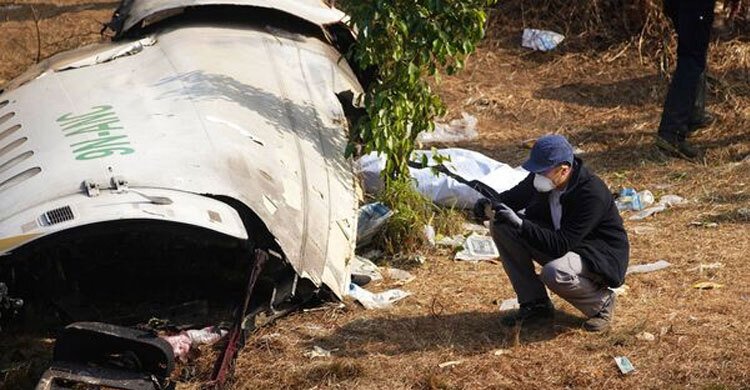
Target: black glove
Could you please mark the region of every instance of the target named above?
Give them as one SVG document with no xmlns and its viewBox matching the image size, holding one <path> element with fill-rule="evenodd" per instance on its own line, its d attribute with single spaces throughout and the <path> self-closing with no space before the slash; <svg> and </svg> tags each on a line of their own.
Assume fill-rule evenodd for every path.
<svg viewBox="0 0 750 390">
<path fill-rule="evenodd" d="M 490 215 L 488 215 L 488 211 L 490 211 L 492 205 L 490 200 L 486 198 L 480 198 L 473 207 L 473 214 L 477 221 L 483 222 L 490 219 Z"/>
<path fill-rule="evenodd" d="M 495 223 L 505 223 L 509 224 L 514 227 L 520 229 L 523 223 L 523 219 L 518 216 L 513 210 L 504 204 L 501 203 L 495 207 Z"/>
</svg>

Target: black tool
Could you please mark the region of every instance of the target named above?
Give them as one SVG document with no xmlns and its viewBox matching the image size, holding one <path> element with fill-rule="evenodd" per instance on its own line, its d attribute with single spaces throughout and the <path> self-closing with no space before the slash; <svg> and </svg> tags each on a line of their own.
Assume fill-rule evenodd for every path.
<svg viewBox="0 0 750 390">
<path fill-rule="evenodd" d="M 499 203 L 500 196 L 498 192 L 488 185 L 478 180 L 468 180 L 453 172 L 452 172 L 442 164 L 429 166 L 425 166 L 421 163 L 413 161 L 409 161 L 408 166 L 412 168 L 419 169 L 431 168 L 452 178 L 459 182 L 468 186 L 478 192 L 494 204 Z"/>
</svg>

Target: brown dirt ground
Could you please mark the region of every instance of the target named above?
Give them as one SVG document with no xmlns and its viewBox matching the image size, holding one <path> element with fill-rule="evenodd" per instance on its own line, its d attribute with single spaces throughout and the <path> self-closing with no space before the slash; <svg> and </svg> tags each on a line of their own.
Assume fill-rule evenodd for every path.
<svg viewBox="0 0 750 390">
<path fill-rule="evenodd" d="M 627 277 L 628 294 L 619 298 L 615 326 L 605 334 L 587 334 L 580 329 L 581 317 L 571 306 L 553 297 L 560 310 L 554 325 L 543 329 L 525 329 L 520 333 L 500 327 L 497 303 L 514 295 L 499 264 L 452 262 L 445 253 L 428 253 L 426 265 L 413 270 L 418 279 L 403 287 L 414 294 L 388 311 L 368 311 L 348 300 L 345 308 L 293 314 L 261 330 L 249 340 L 238 361 L 236 388 L 350 388 L 371 389 L 430 388 L 461 389 L 486 388 L 749 388 L 750 278 L 747 263 L 750 258 L 750 105 L 750 45 L 746 35 L 712 42 L 710 60 L 713 78 L 709 106 L 719 117 L 719 122 L 694 142 L 709 149 L 705 163 L 697 164 L 666 157 L 656 150 L 652 141 L 667 83 L 659 74 L 655 62 L 639 56 L 634 44 L 616 43 L 604 49 L 588 50 L 575 34 L 554 53 L 533 53 L 518 47 L 522 19 L 496 10 L 489 36 L 459 76 L 445 79 L 439 89 L 454 117 L 463 110 L 479 117 L 480 140 L 461 145 L 514 165 L 520 163 L 528 151 L 518 146 L 522 141 L 548 133 L 562 133 L 585 152 L 583 157 L 613 189 L 626 186 L 652 190 L 657 196 L 669 193 L 686 197 L 690 202 L 642 222 L 626 222 L 632 244 L 632 265 L 666 259 L 674 266 L 658 272 Z M 42 57 L 98 40 L 99 23 L 109 19 L 113 2 L 54 1 L 58 8 L 41 1 L 14 1 L 36 4 Z M 0 12 L 0 84 L 12 79 L 35 61 L 38 49 L 35 23 L 29 15 L 8 21 Z M 616 356 L 628 356 L 637 371 L 623 377 L 612 360 Z M 303 355 L 315 345 L 334 350 L 332 357 L 311 360 Z M 702 291 L 690 287 L 701 280 L 722 283 L 724 288 Z M 724 264 L 721 269 L 698 271 L 695 266 L 717 262 Z M 634 336 L 643 330 L 656 335 L 655 341 L 641 341 Z M 690 226 L 693 221 L 718 222 L 715 228 Z M 633 229 L 642 226 L 655 228 L 638 235 Z M 442 369 L 438 365 L 450 360 L 461 363 Z M 391 284 L 368 286 L 377 292 Z M 509 354 L 495 355 L 497 349 L 510 349 Z"/>
</svg>

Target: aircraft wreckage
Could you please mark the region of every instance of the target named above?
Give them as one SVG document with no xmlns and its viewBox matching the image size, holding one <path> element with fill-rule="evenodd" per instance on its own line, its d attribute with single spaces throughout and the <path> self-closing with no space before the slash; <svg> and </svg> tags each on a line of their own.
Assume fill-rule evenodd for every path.
<svg viewBox="0 0 750 390">
<path fill-rule="evenodd" d="M 357 199 L 351 162 L 344 158 L 348 126 L 340 93 L 361 94 L 363 82 L 341 56 L 355 38 L 343 22 L 345 14 L 316 0 L 124 0 L 108 25 L 115 35 L 111 42 L 61 53 L 37 65 L 6 85 L 0 96 L 0 279 L 14 295 L 29 301 L 53 302 L 58 310 L 69 296 L 104 301 L 167 291 L 178 299 L 214 292 L 238 305 L 225 349 L 211 379 L 223 384 L 245 331 L 293 309 L 323 292 L 342 299 L 349 282 L 348 262 L 355 249 Z M 58 339 L 54 363 L 37 388 L 62 388 L 77 381 L 117 388 L 168 388 L 169 348 L 159 339 L 150 339 L 136 330 L 106 324 L 81 322 L 68 326 Z M 111 359 L 122 349 L 137 352 L 144 363 L 135 375 L 103 365 L 99 373 L 82 369 L 104 355 Z M 92 320 L 72 308 L 55 312 L 56 319 Z M 118 323 L 142 319 L 125 316 Z"/>
</svg>

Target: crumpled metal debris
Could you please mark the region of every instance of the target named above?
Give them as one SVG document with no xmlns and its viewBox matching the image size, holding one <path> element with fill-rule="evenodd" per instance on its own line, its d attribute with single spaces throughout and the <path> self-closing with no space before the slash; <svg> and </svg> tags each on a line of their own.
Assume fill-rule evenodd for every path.
<svg viewBox="0 0 750 390">
<path fill-rule="evenodd" d="M 23 306 L 25 302 L 21 299 L 15 298 L 10 297 L 7 285 L 0 282 L 0 321 L 6 321 L 14 317 Z M 0 327 L 0 331 L 3 329 Z"/>
<path fill-rule="evenodd" d="M 115 60 L 115 59 L 140 53 L 146 47 L 156 44 L 156 37 L 147 37 L 139 40 L 114 47 L 91 56 L 77 61 L 65 64 L 55 69 L 56 72 L 86 67 L 100 64 Z"/>
</svg>

